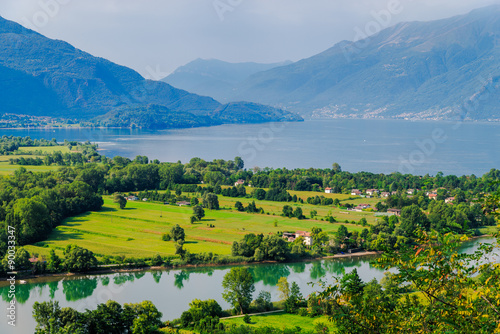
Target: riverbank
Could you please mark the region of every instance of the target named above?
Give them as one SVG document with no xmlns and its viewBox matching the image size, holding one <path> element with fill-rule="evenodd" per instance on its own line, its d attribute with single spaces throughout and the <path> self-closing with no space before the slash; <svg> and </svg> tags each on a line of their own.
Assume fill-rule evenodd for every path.
<svg viewBox="0 0 500 334">
<path fill-rule="evenodd" d="M 350 254 L 338 254 L 314 258 L 302 258 L 284 262 L 272 261 L 248 262 L 238 262 L 223 264 L 205 263 L 207 264 L 188 264 L 176 266 L 151 266 L 135 268 L 133 267 L 126 267 L 123 265 L 116 265 L 117 268 L 107 265 L 94 270 L 83 273 L 72 273 L 68 272 L 62 273 L 29 274 L 23 275 L 23 273 L 18 272 L 17 276 L 18 280 L 23 280 L 27 283 L 35 283 L 39 280 L 48 281 L 58 280 L 62 278 L 95 275 L 99 275 L 117 273 L 128 273 L 141 272 L 156 271 L 160 270 L 165 271 L 197 268 L 212 267 L 224 267 L 250 265 L 256 265 L 281 264 L 303 262 L 311 262 L 339 258 L 352 258 L 370 256 L 375 256 L 384 253 L 380 251 L 364 251 Z M 8 286 L 9 282 L 5 280 L 7 277 L 0 282 L 0 287 Z"/>
</svg>

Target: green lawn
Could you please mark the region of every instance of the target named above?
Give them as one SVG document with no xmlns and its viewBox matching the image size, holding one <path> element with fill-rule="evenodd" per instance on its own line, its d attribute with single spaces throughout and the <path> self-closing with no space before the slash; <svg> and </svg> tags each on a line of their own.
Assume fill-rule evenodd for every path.
<svg viewBox="0 0 500 334">
<path fill-rule="evenodd" d="M 185 229 L 186 237 L 185 248 L 193 253 L 210 252 L 221 254 L 230 254 L 232 242 L 241 240 L 245 234 L 252 233 L 268 235 L 281 231 L 295 231 L 300 230 L 309 231 L 316 226 L 331 234 L 337 230 L 341 223 L 332 224 L 321 220 L 329 211 L 333 211 L 337 217 L 341 214 L 337 208 L 308 205 L 301 205 L 306 214 L 312 209 L 317 210 L 319 215 L 316 219 L 299 220 L 295 218 L 280 217 L 282 206 L 288 203 L 263 201 L 256 201 L 257 206 L 265 208 L 266 214 L 251 214 L 234 210 L 234 203 L 238 200 L 246 204 L 252 199 L 231 198 L 219 196 L 221 210 L 205 210 L 206 215 L 201 222 L 189 224 L 193 208 L 139 201 L 128 201 L 125 210 L 120 210 L 117 204 L 113 203 L 111 196 L 104 196 L 104 208 L 99 212 L 90 212 L 67 219 L 53 231 L 47 240 L 36 245 L 25 246 L 29 252 L 47 255 L 52 247 L 60 252 L 68 245 L 75 243 L 100 255 L 136 257 L 148 257 L 156 254 L 171 255 L 175 253 L 174 243 L 161 240 L 162 234 L 169 232 L 173 225 L 178 224 Z M 353 213 L 347 216 L 351 220 L 357 220 L 364 217 L 373 222 L 373 213 Z M 346 224 L 349 229 L 359 231 L 363 229 L 360 225 Z"/>
<path fill-rule="evenodd" d="M 26 170 L 34 172 L 44 172 L 56 170 L 61 167 L 56 165 L 48 166 L 30 166 L 10 165 L 10 159 L 18 159 L 22 157 L 27 158 L 38 158 L 44 159 L 44 155 L 37 155 L 29 154 L 30 152 L 39 151 L 46 153 L 53 153 L 58 151 L 62 153 L 76 152 L 78 151 L 71 150 L 66 146 L 52 146 L 30 147 L 20 147 L 18 150 L 21 154 L 11 155 L 0 155 L 0 175 L 7 175 L 12 174 L 21 167 L 24 167 Z M 29 153 L 27 154 L 23 154 L 21 153 Z"/>
<path fill-rule="evenodd" d="M 17 150 L 20 152 L 29 152 L 40 151 L 44 153 L 53 153 L 58 151 L 64 154 L 65 153 L 69 153 L 70 151 L 68 147 L 63 145 L 58 145 L 60 146 L 50 146 L 30 147 L 21 147 Z"/>
<path fill-rule="evenodd" d="M 245 324 L 243 321 L 243 317 L 227 319 L 221 319 L 221 322 L 228 325 L 232 324 L 239 325 L 247 325 L 253 327 L 262 327 L 269 326 L 279 328 L 296 328 L 297 326 L 305 330 L 311 331 L 314 330 L 314 321 L 320 319 L 328 323 L 328 317 L 324 316 L 313 318 L 307 317 L 303 317 L 299 315 L 283 313 L 274 314 L 255 316 L 251 316 L 251 324 Z M 330 322 L 330 329 L 333 329 L 333 324 L 332 326 Z"/>
<path fill-rule="evenodd" d="M 487 227 L 483 227 L 479 228 L 480 232 L 485 235 L 492 235 L 499 232 L 499 227 L 497 226 L 485 226 Z"/>
<path fill-rule="evenodd" d="M 17 170 L 22 167 L 29 171 L 36 172 L 44 172 L 56 170 L 61 166 L 29 166 L 11 165 L 9 160 L 16 158 L 18 159 L 22 157 L 27 158 L 36 158 L 36 155 L 0 155 L 0 175 L 6 175 L 13 174 Z M 43 155 L 39 157 L 43 159 Z"/>
</svg>

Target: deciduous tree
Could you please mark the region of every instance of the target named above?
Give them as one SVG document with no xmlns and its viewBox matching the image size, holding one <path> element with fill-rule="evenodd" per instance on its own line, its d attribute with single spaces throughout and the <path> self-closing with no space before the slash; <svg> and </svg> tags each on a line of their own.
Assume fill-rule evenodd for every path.
<svg viewBox="0 0 500 334">
<path fill-rule="evenodd" d="M 249 306 L 252 300 L 252 295 L 255 290 L 253 277 L 248 269 L 243 267 L 234 267 L 224 277 L 222 284 L 224 289 L 223 298 L 242 314 L 248 311 Z"/>
</svg>

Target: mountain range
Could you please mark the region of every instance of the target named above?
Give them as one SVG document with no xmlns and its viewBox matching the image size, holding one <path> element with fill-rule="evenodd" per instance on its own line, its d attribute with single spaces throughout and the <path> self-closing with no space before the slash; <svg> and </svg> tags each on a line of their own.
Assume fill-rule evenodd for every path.
<svg viewBox="0 0 500 334">
<path fill-rule="evenodd" d="M 103 125 L 135 126 L 161 128 L 202 126 L 229 123 L 249 123 L 275 121 L 301 121 L 301 117 L 289 112 L 256 103 L 239 102 L 224 105 L 210 97 L 197 95 L 174 87 L 164 82 L 147 80 L 134 70 L 94 56 L 82 51 L 63 41 L 50 39 L 18 24 L 0 17 L 0 114 L 10 113 L 16 114 L 70 118 L 80 120 L 97 120 Z"/>
<path fill-rule="evenodd" d="M 424 22 L 408 22 L 396 24 L 360 41 L 342 41 L 324 52 L 288 65 L 274 67 L 254 74 L 222 91 L 217 91 L 217 98 L 226 101 L 246 100 L 270 105 L 299 113 L 305 117 L 401 118 L 418 119 L 445 119 L 500 120 L 500 20 L 500 5 L 495 5 L 475 10 L 467 14 L 440 20 Z M 200 70 L 191 76 L 203 75 Z"/>
<path fill-rule="evenodd" d="M 175 87 L 189 91 L 200 95 L 212 97 L 219 101 L 224 102 L 228 100 L 228 92 L 252 75 L 260 72 L 269 70 L 276 67 L 288 65 L 292 63 L 291 61 L 285 61 L 277 63 L 265 64 L 251 62 L 235 63 L 231 63 L 215 59 L 197 59 L 189 63 L 176 69 L 173 73 L 161 80 Z"/>
</svg>

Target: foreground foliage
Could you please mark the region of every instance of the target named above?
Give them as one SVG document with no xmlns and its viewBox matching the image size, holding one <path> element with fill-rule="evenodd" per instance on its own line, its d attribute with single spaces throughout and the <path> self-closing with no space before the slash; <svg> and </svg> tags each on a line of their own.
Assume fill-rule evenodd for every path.
<svg viewBox="0 0 500 334">
<path fill-rule="evenodd" d="M 460 239 L 454 235 L 419 231 L 418 246 L 407 248 L 397 253 L 385 253 L 375 264 L 378 268 L 397 270 L 396 274 L 389 275 L 389 279 L 385 280 L 384 289 L 374 280 L 365 285 L 354 272 L 337 279 L 336 284 L 325 289 L 319 296 L 332 307 L 328 314 L 340 333 L 500 333 L 500 292 L 499 287 L 500 267 L 498 263 L 488 261 L 492 255 L 495 245 L 485 244 L 472 254 L 457 254 Z"/>
<path fill-rule="evenodd" d="M 91 334 L 95 333 L 118 334 L 126 333 L 137 334 L 148 334 L 159 333 L 158 330 L 163 325 L 161 321 L 162 313 L 157 310 L 154 304 L 149 301 L 133 304 L 124 304 L 123 307 L 116 302 L 111 300 L 106 303 L 98 305 L 96 310 L 87 310 L 83 313 L 69 307 L 64 308 L 60 308 L 58 302 L 44 302 L 40 303 L 36 302 L 33 307 L 33 316 L 37 323 L 35 334 L 61 334 L 65 333 L 80 334 Z"/>
</svg>

